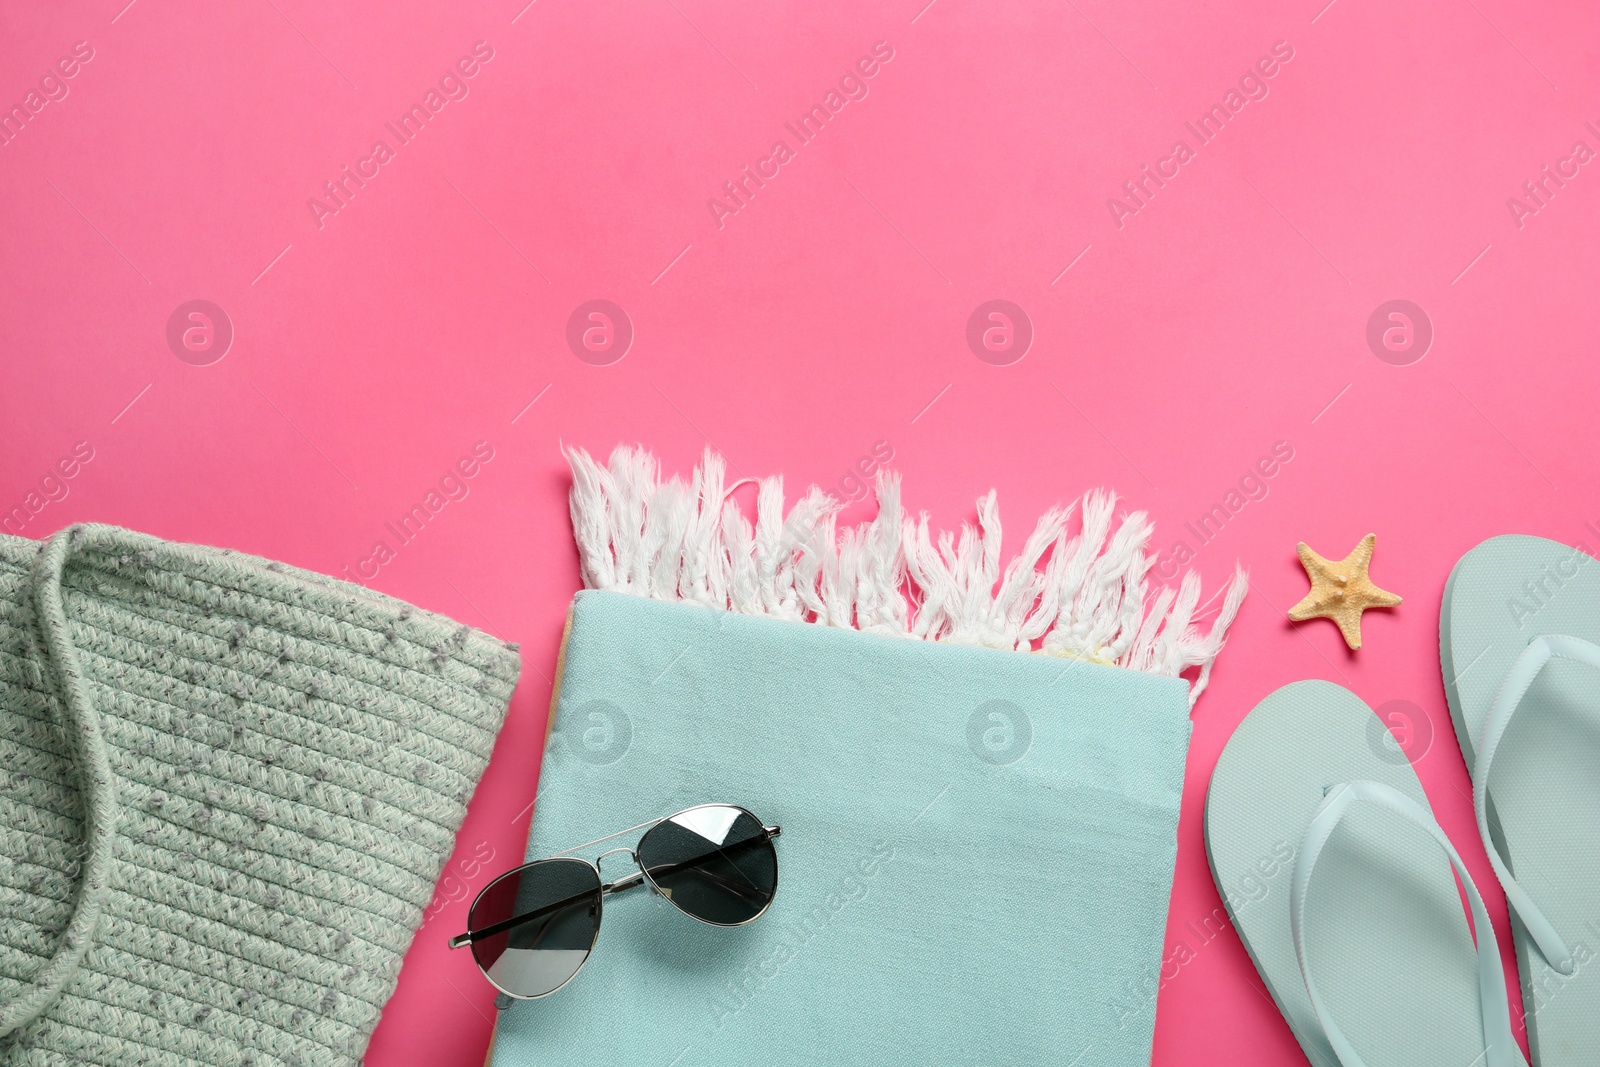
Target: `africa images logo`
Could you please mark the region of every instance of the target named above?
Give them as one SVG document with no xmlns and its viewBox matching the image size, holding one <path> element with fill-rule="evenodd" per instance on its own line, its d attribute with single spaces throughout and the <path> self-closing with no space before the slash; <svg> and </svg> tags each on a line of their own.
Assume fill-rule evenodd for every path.
<svg viewBox="0 0 1600 1067">
<path fill-rule="evenodd" d="M 233 325 L 225 310 L 211 300 L 193 299 L 179 305 L 170 315 L 166 327 L 166 338 L 169 349 L 177 358 L 193 366 L 208 366 L 221 360 L 229 352 L 234 336 Z"/>
<path fill-rule="evenodd" d="M 626 311 L 614 302 L 603 299 L 594 299 L 579 305 L 570 315 L 566 325 L 565 336 L 569 348 L 577 358 L 593 366 L 608 366 L 621 360 L 628 352 L 634 338 L 634 327 Z"/>
<path fill-rule="evenodd" d="M 1370 314 L 1366 329 L 1366 338 L 1369 349 L 1382 361 L 1393 366 L 1407 366 L 1421 360 L 1430 349 L 1433 338 L 1433 325 L 1427 313 L 1415 302 L 1395 298 L 1380 305 Z"/>
<path fill-rule="evenodd" d="M 614 702 L 604 699 L 595 699 L 559 715 L 552 740 L 559 739 L 563 750 L 585 763 L 595 766 L 606 766 L 617 762 L 625 755 L 631 745 L 633 731 L 630 717 Z"/>
<path fill-rule="evenodd" d="M 1009 700 L 997 699 L 986 702 L 974 710 L 967 721 L 966 734 L 969 750 L 982 762 L 998 766 L 1013 764 L 1023 757 L 1031 745 L 1032 731 L 1030 718 L 1019 706 Z"/>
<path fill-rule="evenodd" d="M 1008 300 L 994 299 L 979 305 L 969 317 L 966 329 L 966 338 L 969 348 L 981 361 L 994 366 L 1005 366 L 1018 362 L 1027 354 L 1034 337 L 1033 325 L 1027 313 L 1018 305 Z"/>
<path fill-rule="evenodd" d="M 1567 156 L 1557 158 L 1554 164 L 1544 164 L 1534 178 L 1524 182 L 1520 193 L 1506 199 L 1506 207 L 1518 230 L 1524 229 L 1528 219 L 1540 213 L 1569 182 L 1579 176 L 1582 168 L 1596 157 L 1596 152 L 1586 141 L 1579 139 L 1574 142 Z M 1591 134 L 1600 139 L 1600 128 L 1594 121 L 1586 121 L 1583 127 Z"/>
<path fill-rule="evenodd" d="M 78 41 L 73 45 L 71 54 L 59 57 L 55 62 L 53 69 L 49 69 L 38 79 L 36 88 L 30 87 L 17 102 L 8 106 L 0 105 L 0 146 L 9 146 L 13 140 L 20 136 L 50 103 L 59 103 L 66 100 L 72 90 L 69 81 L 77 76 L 83 67 L 95 58 L 95 51 L 87 41 Z"/>
<path fill-rule="evenodd" d="M 367 155 L 356 159 L 353 166 L 345 163 L 336 177 L 323 183 L 322 194 L 306 199 L 307 208 L 318 230 L 324 229 L 327 217 L 339 214 L 368 183 L 378 177 L 383 167 L 397 158 L 397 150 L 413 141 L 450 103 L 464 101 L 470 92 L 470 81 L 496 56 L 493 47 L 486 41 L 480 40 L 472 46 L 470 54 L 461 56 L 425 93 L 395 120 L 385 122 L 384 126 L 394 143 L 382 138 L 376 140 Z"/>
<path fill-rule="evenodd" d="M 1198 157 L 1199 149 L 1211 143 L 1252 102 L 1263 102 L 1271 92 L 1269 82 L 1296 56 L 1293 46 L 1281 39 L 1273 45 L 1270 54 L 1259 57 L 1221 98 L 1195 120 L 1183 124 L 1195 141 L 1192 146 L 1186 138 L 1176 140 L 1168 155 L 1157 159 L 1153 166 L 1145 163 L 1137 176 L 1122 183 L 1124 197 L 1111 196 L 1106 201 L 1111 220 L 1119 231 L 1125 227 L 1128 219 L 1137 215 L 1152 202 L 1159 191 L 1181 174 L 1182 168 Z"/>
<path fill-rule="evenodd" d="M 873 45 L 871 53 L 860 57 L 817 102 L 813 104 L 795 120 L 784 122 L 783 127 L 795 142 L 792 147 L 786 138 L 776 139 L 766 156 L 758 157 L 754 165 L 742 164 L 739 175 L 722 183 L 721 195 L 707 198 L 707 206 L 720 231 L 728 218 L 738 214 L 768 182 L 778 177 L 782 167 L 796 158 L 798 149 L 812 142 L 853 101 L 864 101 L 870 93 L 869 80 L 877 76 L 895 56 L 894 48 L 886 41 L 880 40 Z"/>
<path fill-rule="evenodd" d="M 1421 760 L 1431 748 L 1434 733 L 1431 719 L 1421 707 L 1409 700 L 1398 699 L 1388 701 L 1377 708 L 1367 722 L 1367 741 L 1369 748 L 1377 758 L 1391 765 L 1413 764 Z"/>
</svg>

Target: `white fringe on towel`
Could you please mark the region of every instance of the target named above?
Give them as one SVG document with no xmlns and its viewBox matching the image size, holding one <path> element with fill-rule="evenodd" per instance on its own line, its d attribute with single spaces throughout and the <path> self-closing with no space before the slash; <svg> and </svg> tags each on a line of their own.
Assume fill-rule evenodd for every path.
<svg viewBox="0 0 1600 1067">
<path fill-rule="evenodd" d="M 580 449 L 567 450 L 572 470 L 571 514 L 586 586 L 666 600 L 687 600 L 714 608 L 916 638 L 1021 651 L 1036 651 L 1176 677 L 1189 668 L 1200 668 L 1191 686 L 1190 704 L 1200 695 L 1248 588 L 1244 570 L 1237 570 L 1210 631 L 1202 634 L 1193 620 L 1200 594 L 1199 578 L 1188 572 L 1176 590 L 1164 586 L 1151 595 L 1145 579 L 1155 559 L 1145 553 L 1154 529 L 1142 511 L 1114 519 L 1115 494 L 1096 490 L 1083 497 L 1077 532 L 1068 533 L 1073 507 L 1050 509 L 1002 574 L 1000 556 L 1001 528 L 994 491 L 977 501 L 978 526 L 963 525 L 960 535 L 930 532 L 926 512 L 914 521 L 901 510 L 899 476 L 880 471 L 877 482 L 878 516 L 867 524 L 837 529 L 839 502 L 813 485 L 784 516 L 781 475 L 760 479 L 754 527 L 730 498 L 723 459 L 709 448 L 687 484 L 677 477 L 664 482 L 653 454 L 619 445 L 605 468 Z"/>
</svg>

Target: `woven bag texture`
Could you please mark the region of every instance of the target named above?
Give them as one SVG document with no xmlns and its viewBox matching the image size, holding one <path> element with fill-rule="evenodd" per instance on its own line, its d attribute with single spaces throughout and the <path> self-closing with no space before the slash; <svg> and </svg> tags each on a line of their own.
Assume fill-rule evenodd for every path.
<svg viewBox="0 0 1600 1067">
<path fill-rule="evenodd" d="M 111 526 L 70 527 L 44 543 L 0 535 L 0 1003 L 0 1066 L 25 1067 L 68 1064 L 329 1067 L 359 1063 L 487 762 L 520 669 L 516 648 L 457 623 L 350 584 L 243 554 L 171 543 Z"/>
</svg>

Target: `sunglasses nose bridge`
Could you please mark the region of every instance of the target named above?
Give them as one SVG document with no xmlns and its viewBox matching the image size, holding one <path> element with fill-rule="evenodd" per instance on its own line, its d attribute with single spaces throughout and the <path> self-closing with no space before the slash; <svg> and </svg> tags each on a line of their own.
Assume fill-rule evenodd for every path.
<svg viewBox="0 0 1600 1067">
<path fill-rule="evenodd" d="M 596 869 L 601 871 L 603 880 L 605 877 L 603 863 L 606 857 L 615 854 L 625 854 L 630 857 L 636 867 L 640 866 L 637 854 L 633 847 L 620 847 L 600 853 L 595 859 L 594 864 Z"/>
</svg>

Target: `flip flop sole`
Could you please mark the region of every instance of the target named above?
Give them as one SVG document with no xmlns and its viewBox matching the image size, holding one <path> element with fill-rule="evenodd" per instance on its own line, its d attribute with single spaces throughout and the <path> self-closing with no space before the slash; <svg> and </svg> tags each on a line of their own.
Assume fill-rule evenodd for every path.
<svg viewBox="0 0 1600 1067">
<path fill-rule="evenodd" d="M 1589 1067 L 1600 1062 L 1600 673 L 1564 660 L 1552 660 L 1529 689 L 1495 755 L 1490 810 L 1490 833 L 1506 864 L 1572 949 L 1578 972 L 1566 977 L 1552 969 L 1514 918 L 1513 927 L 1530 1048 L 1536 1067 Z M 1441 663 L 1452 719 L 1469 770 L 1476 766 L 1476 745 L 1501 680 L 1528 643 L 1540 635 L 1565 634 L 1600 645 L 1600 563 L 1578 549 L 1542 538 L 1514 535 L 1489 539 L 1462 556 L 1447 582 L 1441 612 Z"/>
<path fill-rule="evenodd" d="M 1370 1067 L 1466 1067 L 1483 1053 L 1474 945 L 1449 862 L 1426 831 L 1386 810 L 1358 807 L 1339 825 L 1318 860 L 1306 903 L 1307 958 L 1329 1010 Z M 1307 997 L 1290 934 L 1289 902 L 1294 857 L 1313 814 L 1331 785 L 1366 779 L 1394 787 L 1427 809 L 1427 800 L 1412 767 L 1379 740 L 1388 731 L 1364 702 L 1344 688 L 1320 680 L 1290 684 L 1269 695 L 1244 719 L 1219 758 L 1206 798 L 1205 829 L 1208 857 L 1226 908 L 1262 978 L 1309 1059 L 1317 1067 L 1340 1067 Z"/>
</svg>

